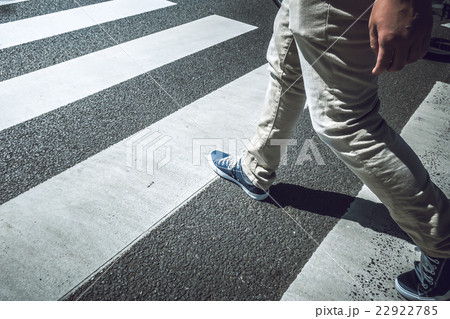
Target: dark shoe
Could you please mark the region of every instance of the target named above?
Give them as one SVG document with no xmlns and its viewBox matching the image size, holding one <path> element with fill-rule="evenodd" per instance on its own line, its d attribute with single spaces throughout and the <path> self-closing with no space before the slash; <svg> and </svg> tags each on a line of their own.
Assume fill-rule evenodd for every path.
<svg viewBox="0 0 450 319">
<path fill-rule="evenodd" d="M 270 193 L 255 186 L 249 179 L 242 170 L 241 165 L 241 161 L 226 153 L 216 150 L 211 152 L 209 156 L 209 162 L 215 172 L 220 176 L 228 180 L 233 182 L 238 185 L 251 197 L 256 200 L 263 200 L 267 198 Z"/>
<path fill-rule="evenodd" d="M 398 276 L 395 282 L 395 286 L 398 292 L 408 300 L 425 301 L 450 300 L 450 258 L 435 258 L 427 256 L 422 252 L 420 262 L 415 262 L 415 269 Z"/>
</svg>

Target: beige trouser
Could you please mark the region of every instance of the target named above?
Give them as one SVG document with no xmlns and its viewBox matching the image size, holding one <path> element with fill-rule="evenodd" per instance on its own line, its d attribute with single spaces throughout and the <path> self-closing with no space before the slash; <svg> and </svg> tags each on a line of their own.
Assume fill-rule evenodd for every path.
<svg viewBox="0 0 450 319">
<path fill-rule="evenodd" d="M 274 32 L 267 54 L 270 67 L 270 81 L 265 101 L 265 109 L 259 123 L 256 135 L 252 141 L 252 145 L 242 158 L 243 170 L 255 185 L 267 190 L 276 178 L 275 171 L 279 165 L 282 153 L 279 142 L 270 144 L 272 140 L 289 139 L 307 100 L 313 126 L 320 138 L 379 198 L 386 206 L 397 223 L 427 255 L 435 257 L 450 257 L 450 212 L 448 199 L 431 181 L 427 172 L 414 152 L 396 132 L 392 130 L 378 113 L 379 103 L 377 92 L 376 76 L 372 75 L 371 70 L 375 64 L 375 57 L 369 46 L 368 21 L 370 10 L 364 13 L 374 0 L 285 0 L 275 20 Z"/>
</svg>

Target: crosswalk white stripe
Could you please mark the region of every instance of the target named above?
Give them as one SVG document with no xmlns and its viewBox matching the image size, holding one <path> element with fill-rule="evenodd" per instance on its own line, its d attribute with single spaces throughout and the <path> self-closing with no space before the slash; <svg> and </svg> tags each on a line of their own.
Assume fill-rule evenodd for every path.
<svg viewBox="0 0 450 319">
<path fill-rule="evenodd" d="M 412 269 L 414 260 L 418 258 L 413 246 L 398 238 L 372 230 L 369 225 L 376 225 L 380 227 L 389 227 L 385 217 L 387 212 L 378 199 L 365 185 L 347 212 L 326 237 L 283 296 L 281 300 L 371 300 L 396 300 L 400 297 L 393 287 L 394 279 L 401 273 Z M 401 135 L 420 157 L 436 184 L 449 196 L 450 192 L 450 150 L 447 145 L 450 138 L 450 125 L 448 104 L 450 104 L 450 85 L 438 81 L 427 97 L 419 107 L 403 129 Z"/>
<path fill-rule="evenodd" d="M 175 5 L 175 3 L 163 0 L 115 0 L 63 11 L 16 21 L 3 24 L 0 24 L 0 49 L 2 49 L 45 38 L 108 22 Z"/>
<path fill-rule="evenodd" d="M 109 148 L 0 206 L 0 281 L 0 300 L 46 299 L 51 300 L 61 297 L 137 237 L 154 225 L 215 177 L 202 155 L 215 144 L 221 148 L 243 149 L 243 143 L 234 143 L 243 138 L 251 138 L 254 130 L 253 121 L 262 106 L 268 77 L 267 66 L 263 66 L 202 98 L 163 119 L 132 137 Z M 129 147 L 134 146 L 146 149 L 155 148 L 148 156 L 154 159 L 154 174 L 150 175 L 127 166 L 129 159 Z M 155 136 L 158 141 L 167 138 L 160 147 L 156 147 Z"/>
<path fill-rule="evenodd" d="M 0 0 L 0 6 L 10 4 L 22 2 L 28 1 L 30 0 Z"/>
<path fill-rule="evenodd" d="M 232 38 L 255 29 L 256 27 L 217 15 L 213 15 L 160 32 L 87 55 L 21 76 L 0 82 L 0 131 L 103 90 L 164 65 Z"/>
</svg>

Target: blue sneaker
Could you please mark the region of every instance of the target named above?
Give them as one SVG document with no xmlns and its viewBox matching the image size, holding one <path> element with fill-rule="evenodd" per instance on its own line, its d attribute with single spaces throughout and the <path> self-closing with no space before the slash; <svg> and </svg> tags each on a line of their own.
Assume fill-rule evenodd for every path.
<svg viewBox="0 0 450 319">
<path fill-rule="evenodd" d="M 267 198 L 270 193 L 261 189 L 252 184 L 252 183 L 242 170 L 241 167 L 241 159 L 238 160 L 234 157 L 226 153 L 216 150 L 211 152 L 208 159 L 210 164 L 215 172 L 220 176 L 238 185 L 252 198 L 256 200 L 263 200 Z"/>
</svg>

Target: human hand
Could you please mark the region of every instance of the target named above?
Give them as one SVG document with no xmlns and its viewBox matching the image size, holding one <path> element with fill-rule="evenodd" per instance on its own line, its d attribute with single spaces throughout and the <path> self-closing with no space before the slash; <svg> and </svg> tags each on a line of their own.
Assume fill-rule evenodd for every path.
<svg viewBox="0 0 450 319">
<path fill-rule="evenodd" d="M 377 61 L 372 73 L 375 74 L 380 74 L 386 71 L 391 72 L 401 70 L 407 64 L 412 63 L 423 57 L 427 53 L 430 41 L 432 25 L 432 17 L 431 0 L 375 0 L 369 21 L 370 46 L 377 57 Z"/>
</svg>

